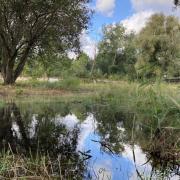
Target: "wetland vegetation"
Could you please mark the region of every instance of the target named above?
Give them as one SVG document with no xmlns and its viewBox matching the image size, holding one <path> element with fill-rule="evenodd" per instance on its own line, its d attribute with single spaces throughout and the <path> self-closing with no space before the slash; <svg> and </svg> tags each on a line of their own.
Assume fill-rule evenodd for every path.
<svg viewBox="0 0 180 180">
<path fill-rule="evenodd" d="M 57 179 L 82 179 L 102 178 L 116 179 L 120 177 L 123 179 L 135 178 L 146 179 L 178 178 L 179 174 L 180 146 L 179 131 L 180 123 L 180 101 L 179 86 L 163 84 L 141 85 L 136 83 L 118 82 L 109 84 L 105 83 L 87 84 L 83 87 L 89 89 L 90 93 L 79 94 L 78 90 L 69 96 L 52 96 L 45 99 L 43 96 L 25 97 L 7 98 L 1 102 L 1 131 L 1 156 L 0 170 L 2 178 L 15 178 L 20 177 L 25 179 L 32 178 L 40 179 L 44 178 Z"/>
<path fill-rule="evenodd" d="M 0 0 L 0 132 L 0 179 L 27 179 L 88 180 L 139 180 L 167 180 L 179 180 L 180 174 L 180 47 L 180 25 L 179 16 L 172 16 L 170 12 L 160 13 L 150 13 L 149 17 L 139 25 L 143 28 L 128 30 L 128 23 L 131 19 L 111 24 L 101 27 L 101 31 L 96 40 L 92 40 L 86 32 L 89 28 L 90 21 L 93 14 L 91 0 Z M 175 12 L 179 9 L 180 1 L 174 0 Z M 95 7 L 95 14 L 102 13 Z M 97 0 L 96 5 L 103 2 L 111 2 Z M 136 13 L 133 18 L 136 22 Z"/>
</svg>

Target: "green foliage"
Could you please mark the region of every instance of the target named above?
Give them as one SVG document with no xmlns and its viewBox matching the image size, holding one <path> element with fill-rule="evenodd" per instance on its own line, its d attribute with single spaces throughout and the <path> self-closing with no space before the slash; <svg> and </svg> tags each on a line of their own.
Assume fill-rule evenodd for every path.
<svg viewBox="0 0 180 180">
<path fill-rule="evenodd" d="M 130 112 L 136 114 L 138 121 L 149 124 L 150 123 L 155 128 L 159 126 L 163 127 L 167 122 L 171 126 L 179 126 L 180 120 L 179 122 L 180 114 L 180 105 L 179 107 L 180 100 L 178 90 L 177 88 L 175 92 L 173 88 L 165 84 L 158 84 L 149 85 L 147 84 L 143 85 L 139 85 L 135 83 L 125 83 L 121 82 L 119 86 L 111 85 L 111 88 L 103 93 L 98 97 L 97 101 L 101 101 L 102 103 L 106 102 L 110 106 L 111 106 L 110 110 L 115 113 L 121 109 L 125 112 Z"/>
<path fill-rule="evenodd" d="M 26 63 L 32 55 L 40 53 L 45 54 L 47 50 L 56 54 L 61 54 L 73 49 L 77 51 L 80 47 L 79 36 L 81 34 L 82 30 L 87 29 L 90 16 L 91 12 L 87 5 L 89 2 L 89 0 L 66 0 L 68 1 L 60 0 L 30 0 L 26 1 L 22 0 L 7 0 L 0 0 L 0 17 L 1 21 L 0 26 L 0 43 L 1 49 L 0 53 L 1 73 L 3 77 L 5 84 L 13 84 L 22 72 Z"/>
<path fill-rule="evenodd" d="M 77 88 L 78 88 L 80 84 L 80 80 L 78 78 L 72 77 L 66 77 L 66 78 L 62 80 L 61 85 L 62 89 L 71 90 L 77 90 Z"/>
<path fill-rule="evenodd" d="M 25 69 L 24 74 L 33 77 L 60 77 L 64 78 L 68 76 L 71 76 L 79 78 L 104 78 L 115 79 L 138 80 L 142 82 L 149 82 L 159 80 L 165 75 L 168 77 L 176 77 L 180 76 L 180 25 L 178 19 L 172 16 L 166 16 L 162 14 L 154 14 L 149 20 L 146 25 L 139 34 L 127 33 L 125 28 L 120 24 L 110 25 L 103 27 L 103 36 L 98 46 L 98 53 L 94 61 L 91 61 L 87 54 L 81 53 L 77 59 L 71 60 L 68 58 L 66 52 L 62 55 L 57 54 L 50 49 L 45 53 L 41 52 L 41 55 L 32 56 Z"/>
<path fill-rule="evenodd" d="M 46 77 L 58 77 L 62 76 L 68 72 L 71 67 L 72 60 L 70 60 L 67 56 L 63 55 L 57 55 L 50 53 L 46 53 L 46 54 L 39 56 L 33 57 L 28 63 L 25 67 L 24 71 L 23 72 L 24 75 L 36 78 L 45 76 Z"/>
<path fill-rule="evenodd" d="M 45 53 L 47 54 L 41 56 L 37 56 L 33 58 L 29 62 L 26 66 L 23 72 L 24 75 L 36 78 L 41 77 L 61 77 L 63 78 L 70 75 L 80 78 L 85 78 L 89 77 L 91 66 L 91 62 L 89 58 L 86 54 L 82 53 L 81 53 L 77 59 L 73 59 L 73 60 L 68 58 L 67 55 L 57 55 L 50 53 L 49 54 Z"/>
<path fill-rule="evenodd" d="M 143 78 L 151 78 L 162 77 L 163 75 L 174 76 L 180 76 L 180 27 L 179 20 L 174 17 L 170 16 L 166 16 L 162 14 L 154 14 L 149 20 L 147 24 L 137 37 L 138 56 L 138 60 L 135 66 L 138 74 L 138 77 Z"/>
<path fill-rule="evenodd" d="M 103 32 L 103 37 L 99 45 L 99 52 L 96 59 L 96 69 L 100 70 L 104 76 L 110 76 L 114 74 L 119 75 L 119 77 L 127 77 L 132 80 L 137 79 L 143 80 L 148 79 L 156 80 L 157 78 L 161 78 L 165 75 L 169 77 L 176 77 L 180 76 L 180 26 L 179 21 L 176 17 L 170 16 L 166 16 L 162 14 L 156 14 L 151 16 L 146 25 L 140 33 L 136 35 L 132 33 L 128 34 L 123 26 L 118 24 L 104 27 Z"/>
<path fill-rule="evenodd" d="M 72 62 L 71 68 L 70 72 L 71 70 L 72 74 L 78 77 L 85 78 L 83 77 L 88 77 L 88 72 L 89 74 L 88 69 L 88 67 L 90 59 L 89 58 L 86 54 L 82 53 L 77 59 Z"/>
<path fill-rule="evenodd" d="M 104 75 L 107 74 L 107 75 L 114 74 L 119 74 L 120 76 L 128 74 L 130 78 L 134 78 L 136 75 L 134 65 L 136 61 L 136 50 L 134 42 L 134 34 L 126 34 L 125 32 L 125 28 L 121 25 L 117 24 L 115 25 L 111 25 L 104 27 L 103 32 L 103 38 L 101 42 L 99 44 L 99 53 L 96 60 L 96 68 L 101 70 Z"/>
<path fill-rule="evenodd" d="M 124 43 L 124 37 L 125 29 L 120 25 L 108 25 L 110 26 L 105 26 L 103 29 L 103 38 L 102 40 L 99 44 L 99 52 L 96 61 L 96 67 L 101 70 L 103 74 L 107 74 L 111 73 L 111 68 L 109 67 L 115 65 L 115 63 L 118 51 L 119 50 L 123 47 Z"/>
</svg>

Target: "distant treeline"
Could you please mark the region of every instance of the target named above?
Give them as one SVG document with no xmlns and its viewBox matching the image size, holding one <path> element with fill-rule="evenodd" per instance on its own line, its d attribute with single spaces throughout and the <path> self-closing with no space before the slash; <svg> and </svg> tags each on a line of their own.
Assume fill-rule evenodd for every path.
<svg viewBox="0 0 180 180">
<path fill-rule="evenodd" d="M 122 24 L 119 24 L 104 26 L 103 31 L 103 36 L 98 45 L 98 50 L 94 60 L 91 60 L 86 54 L 82 53 L 79 55 L 77 59 L 72 60 L 68 58 L 67 54 L 61 55 L 54 54 L 51 52 L 46 52 L 46 54 L 35 56 L 29 62 L 25 68 L 24 75 L 37 77 L 42 76 L 46 76 L 50 77 L 54 76 L 59 77 L 67 76 L 71 75 L 83 78 L 92 77 L 97 77 L 99 78 L 104 77 L 109 78 L 107 77 L 127 78 L 132 80 L 137 79 L 154 79 L 166 77 L 180 77 L 180 24 L 178 18 L 171 16 L 166 16 L 162 14 L 154 14 L 149 19 L 146 25 L 139 33 L 129 32 L 124 28 Z"/>
</svg>

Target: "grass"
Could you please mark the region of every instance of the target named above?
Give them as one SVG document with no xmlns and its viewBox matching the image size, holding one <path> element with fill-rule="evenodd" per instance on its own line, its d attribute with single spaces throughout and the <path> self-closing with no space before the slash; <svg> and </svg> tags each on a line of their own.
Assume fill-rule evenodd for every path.
<svg viewBox="0 0 180 180">
<path fill-rule="evenodd" d="M 143 119 L 145 119 L 144 115 L 145 116 L 151 120 L 153 119 L 159 121 L 157 122 L 161 123 L 171 116 L 172 116 L 172 112 L 175 112 L 175 115 L 178 115 L 176 119 L 177 119 L 177 122 L 180 122 L 180 106 L 179 108 L 180 100 L 180 94 L 179 87 L 174 85 L 161 84 L 157 84 L 141 86 L 133 83 L 134 84 L 125 84 L 123 87 L 119 88 L 112 87 L 108 92 L 102 95 L 104 99 L 108 99 L 108 103 L 116 104 L 117 107 L 124 106 L 126 110 L 130 112 L 134 112 L 141 119 L 140 117 L 143 116 L 142 120 Z"/>
<path fill-rule="evenodd" d="M 71 90 L 75 90 L 79 87 L 80 81 L 78 78 L 72 77 L 67 77 L 67 78 L 53 82 L 45 81 L 41 81 L 34 79 L 27 81 L 19 81 L 21 82 L 17 83 L 17 86 L 22 87 L 40 88 L 47 89 L 56 89 Z"/>
<path fill-rule="evenodd" d="M 60 155 L 59 157 L 55 159 L 50 158 L 48 155 L 44 156 L 42 155 L 38 155 L 35 157 L 26 157 L 22 155 L 16 155 L 11 152 L 11 150 L 9 150 L 9 151 L 1 153 L 0 156 L 0 179 L 24 179 L 22 180 L 31 179 L 41 180 L 44 179 L 58 179 L 62 180 L 65 179 L 69 180 L 74 178 L 79 179 L 81 179 L 81 173 L 78 173 L 72 168 L 77 165 L 72 163 L 74 162 L 65 162 L 67 163 L 62 165 L 69 168 L 64 169 L 61 164 L 62 162 Z M 83 169 L 83 163 L 81 163 L 81 165 Z"/>
<path fill-rule="evenodd" d="M 101 103 L 106 100 L 109 104 L 113 104 L 117 107 L 123 107 L 127 110 L 133 112 L 138 113 L 140 116 L 144 114 L 152 116 L 157 119 L 163 120 L 165 114 L 167 114 L 172 111 L 180 109 L 180 85 L 162 83 L 150 84 L 140 85 L 142 84 L 123 81 L 119 81 L 87 82 L 82 81 L 75 79 L 70 79 L 60 82 L 41 82 L 37 81 L 29 82 L 18 82 L 16 86 L 8 87 L 0 86 L 0 95 L 10 100 L 14 99 L 17 101 L 46 101 L 74 101 L 78 100 L 85 101 L 96 101 L 96 103 Z"/>
<path fill-rule="evenodd" d="M 138 93 L 140 89 L 145 89 L 147 90 L 153 87 L 153 90 L 162 92 L 163 93 L 170 93 L 170 95 L 176 93 L 180 88 L 180 86 L 172 84 L 160 83 L 162 84 L 155 84 L 147 85 L 149 84 L 141 85 L 140 83 L 136 83 L 124 81 L 112 81 L 106 80 L 96 81 L 79 79 L 74 77 L 69 77 L 62 80 L 61 80 L 54 82 L 42 81 L 31 79 L 33 80 L 23 81 L 19 81 L 13 86 L 6 86 L 0 85 L 0 96 L 9 96 L 38 95 L 63 95 L 72 94 L 76 95 L 81 94 L 87 94 L 91 95 L 98 94 L 102 94 L 113 93 L 113 92 L 117 94 L 118 93 L 124 94 L 131 93 L 131 90 L 134 94 L 138 89 Z"/>
<path fill-rule="evenodd" d="M 80 84 L 80 80 L 76 78 L 67 78 L 65 79 L 60 81 L 54 82 L 42 81 L 31 79 L 33 80 L 23 81 L 19 81 L 14 85 L 10 86 L 6 86 L 0 85 L 0 96 L 2 97 L 29 96 L 35 96 L 40 95 L 38 96 L 49 95 L 56 95 L 69 94 L 72 92 L 78 91 Z"/>
<path fill-rule="evenodd" d="M 153 119 L 157 120 L 160 124 L 168 118 L 174 111 L 177 116 L 178 122 L 180 121 L 179 116 L 178 118 L 180 107 L 180 86 L 175 84 L 160 83 L 150 84 L 141 84 L 133 82 L 119 81 L 111 81 L 91 82 L 87 82 L 79 80 L 73 78 L 71 79 L 66 79 L 62 81 L 54 82 L 44 82 L 36 81 L 18 82 L 16 86 L 8 87 L 0 86 L 0 93 L 3 97 L 7 96 L 7 99 L 11 100 L 14 99 L 17 101 L 27 101 L 45 101 L 43 102 L 52 101 L 79 101 L 83 102 L 87 101 L 94 102 L 94 104 L 102 103 L 105 101 L 110 105 L 112 105 L 116 108 L 124 108 L 126 111 L 133 112 L 139 116 L 139 117 L 144 116 L 152 120 Z M 3 91 L 5 94 L 4 96 Z"/>
<path fill-rule="evenodd" d="M 25 103 L 29 101 L 45 102 L 56 101 L 68 102 L 79 101 L 83 103 L 96 104 L 101 104 L 106 103 L 110 106 L 115 110 L 123 109 L 124 111 L 131 112 L 135 113 L 139 119 L 150 121 L 154 120 L 154 121 L 158 122 L 159 126 L 161 125 L 169 119 L 177 119 L 176 123 L 180 123 L 180 87 L 179 85 L 163 83 L 147 84 L 142 85 L 138 83 L 132 83 L 124 81 L 92 82 L 88 83 L 83 81 L 79 81 L 79 86 L 75 88 L 69 88 L 69 90 L 64 90 L 58 86 L 56 86 L 59 82 L 52 83 L 42 82 L 38 83 L 31 88 L 27 88 L 33 84 L 26 82 L 27 83 L 21 82 L 15 87 L 15 96 L 11 95 L 8 99 L 14 99 L 21 102 L 21 104 L 23 100 Z M 31 95 L 25 98 L 24 95 Z M 172 120 L 172 126 L 175 121 Z M 69 84 L 70 80 L 67 84 Z"/>
</svg>

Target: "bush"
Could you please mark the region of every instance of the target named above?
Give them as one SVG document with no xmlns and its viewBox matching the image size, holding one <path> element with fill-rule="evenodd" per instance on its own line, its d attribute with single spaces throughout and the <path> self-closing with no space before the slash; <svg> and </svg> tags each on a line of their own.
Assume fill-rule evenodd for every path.
<svg viewBox="0 0 180 180">
<path fill-rule="evenodd" d="M 77 90 L 77 88 L 78 88 L 80 84 L 80 80 L 78 78 L 72 77 L 67 77 L 61 81 L 61 86 L 63 89 L 72 90 Z"/>
</svg>

